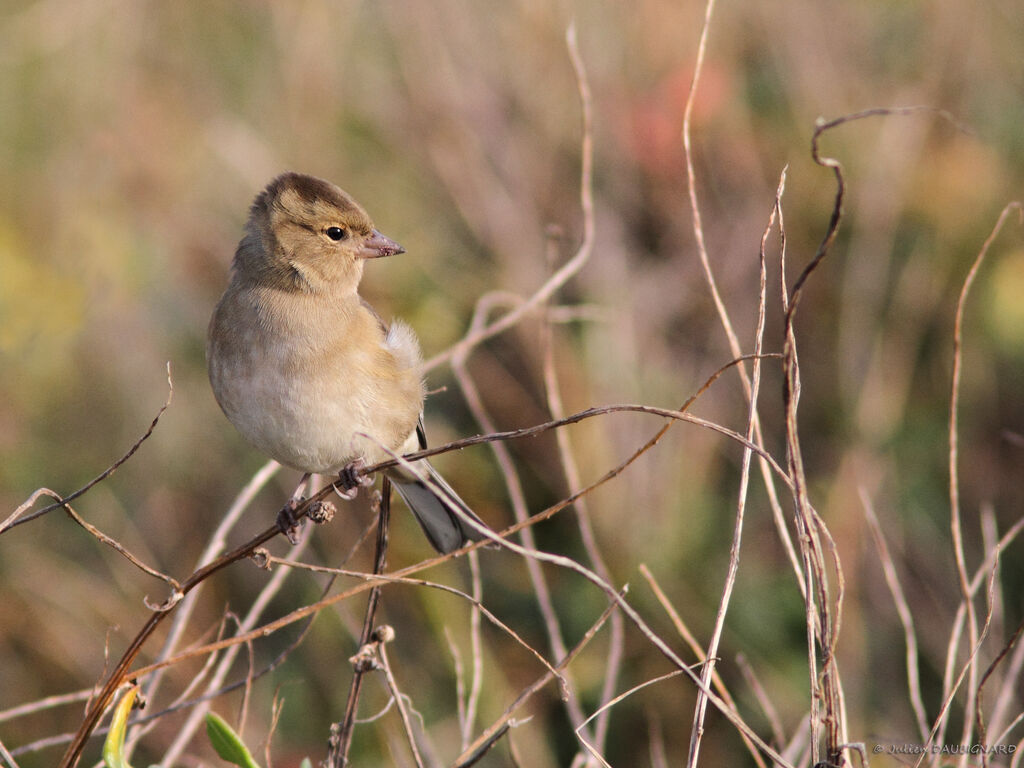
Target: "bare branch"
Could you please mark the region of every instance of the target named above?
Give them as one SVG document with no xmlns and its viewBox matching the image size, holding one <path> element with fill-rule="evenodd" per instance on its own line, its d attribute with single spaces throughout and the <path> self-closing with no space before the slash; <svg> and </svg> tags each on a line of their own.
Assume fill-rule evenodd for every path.
<svg viewBox="0 0 1024 768">
<path fill-rule="evenodd" d="M 570 24 L 566 34 L 566 40 L 570 57 L 577 80 L 583 117 L 580 182 L 580 203 L 583 214 L 583 239 L 575 255 L 559 269 L 527 299 L 495 321 L 480 329 L 472 330 L 461 340 L 445 351 L 426 361 L 422 369 L 426 372 L 459 355 L 463 355 L 486 340 L 516 325 L 530 312 L 540 307 L 586 265 L 593 248 L 595 226 L 592 184 L 593 164 L 592 113 L 592 97 L 583 61 L 578 51 L 575 24 Z"/>
<path fill-rule="evenodd" d="M 331 727 L 327 763 L 334 768 L 344 768 L 348 761 L 348 755 L 352 740 L 363 678 L 368 669 L 359 664 L 353 664 L 353 673 L 343 719 Z M 374 575 L 383 573 L 386 563 L 390 514 L 391 486 L 390 481 L 385 475 L 378 503 L 378 518 L 376 548 L 374 562 Z M 361 649 L 370 642 L 377 609 L 380 601 L 381 590 L 379 585 L 375 585 L 370 591 L 365 612 L 362 632 L 357 647 Z"/>
</svg>

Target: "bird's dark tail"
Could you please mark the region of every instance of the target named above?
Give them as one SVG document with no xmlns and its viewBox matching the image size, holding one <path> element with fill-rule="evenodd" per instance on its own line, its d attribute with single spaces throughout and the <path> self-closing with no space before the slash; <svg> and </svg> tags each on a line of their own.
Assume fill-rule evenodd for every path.
<svg viewBox="0 0 1024 768">
<path fill-rule="evenodd" d="M 438 494 L 419 478 L 411 478 L 406 472 L 397 477 L 391 476 L 394 486 L 416 518 L 431 544 L 438 552 L 445 554 L 459 548 L 467 543 L 485 538 L 483 534 L 472 527 L 460 517 L 459 512 L 479 523 L 485 525 L 426 461 L 420 461 L 417 466 L 427 470 L 431 482 L 445 492 Z"/>
</svg>

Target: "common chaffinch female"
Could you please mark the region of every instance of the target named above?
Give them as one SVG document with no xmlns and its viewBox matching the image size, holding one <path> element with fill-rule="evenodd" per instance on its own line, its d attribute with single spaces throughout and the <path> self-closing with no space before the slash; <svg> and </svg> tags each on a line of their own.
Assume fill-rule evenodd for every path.
<svg viewBox="0 0 1024 768">
<path fill-rule="evenodd" d="M 217 305 L 209 326 L 207 349 L 208 371 L 215 397 L 229 420 L 250 443 L 281 463 L 306 473 L 334 474 L 359 461 L 371 464 L 426 447 L 421 417 L 425 397 L 418 340 L 410 327 L 398 320 L 387 326 L 357 292 L 366 260 L 403 253 L 405 249 L 376 230 L 367 212 L 350 196 L 333 184 L 311 176 L 289 172 L 276 177 L 254 200 L 242 239 L 235 253 L 229 285 Z M 443 554 L 482 537 L 462 516 L 477 518 L 425 460 L 410 468 L 398 466 L 387 472 L 434 547 Z M 447 493 L 437 494 L 424 482 L 427 478 Z"/>
</svg>

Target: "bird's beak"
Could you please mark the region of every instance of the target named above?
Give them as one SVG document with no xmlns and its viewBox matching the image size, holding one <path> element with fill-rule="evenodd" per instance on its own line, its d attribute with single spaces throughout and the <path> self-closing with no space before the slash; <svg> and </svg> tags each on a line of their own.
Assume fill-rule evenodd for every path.
<svg viewBox="0 0 1024 768">
<path fill-rule="evenodd" d="M 405 249 L 396 242 L 385 236 L 377 230 L 373 230 L 369 238 L 364 241 L 363 245 L 358 254 L 360 258 L 376 258 L 389 256 L 404 253 Z"/>
</svg>

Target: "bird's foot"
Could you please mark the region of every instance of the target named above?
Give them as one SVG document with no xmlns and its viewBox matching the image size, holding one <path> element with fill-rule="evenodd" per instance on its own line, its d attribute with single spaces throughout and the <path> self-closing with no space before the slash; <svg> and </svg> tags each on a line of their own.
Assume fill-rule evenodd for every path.
<svg viewBox="0 0 1024 768">
<path fill-rule="evenodd" d="M 279 529 L 294 547 L 299 541 L 300 521 L 295 514 L 298 508 L 303 501 L 307 485 L 312 473 L 304 473 L 297 487 L 287 502 L 277 515 L 276 522 Z"/>
<path fill-rule="evenodd" d="M 299 543 L 300 522 L 294 514 L 303 500 L 302 497 L 291 497 L 277 514 L 276 522 L 279 529 L 286 537 L 293 546 Z"/>
<path fill-rule="evenodd" d="M 362 458 L 357 458 L 341 469 L 334 485 L 335 490 L 342 499 L 351 500 L 357 496 L 359 488 L 372 485 L 373 481 L 371 477 L 361 474 L 366 465 Z"/>
</svg>

